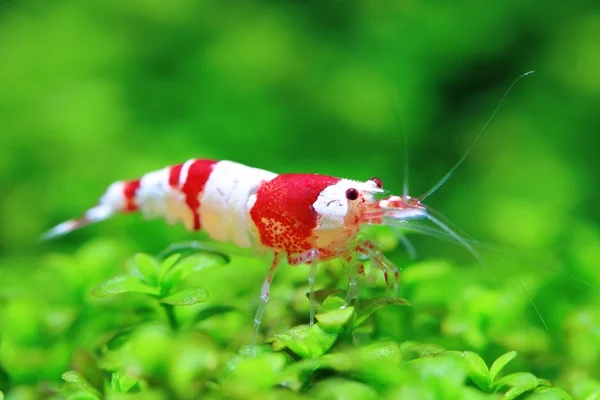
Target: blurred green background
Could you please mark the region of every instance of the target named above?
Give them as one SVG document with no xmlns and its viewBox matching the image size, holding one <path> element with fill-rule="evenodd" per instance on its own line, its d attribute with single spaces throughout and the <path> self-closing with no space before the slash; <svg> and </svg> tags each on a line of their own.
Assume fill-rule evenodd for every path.
<svg viewBox="0 0 600 400">
<path fill-rule="evenodd" d="M 446 286 L 447 297 L 474 285 L 486 285 L 527 297 L 511 278 L 518 274 L 550 328 L 546 331 L 528 306 L 518 312 L 551 344 L 537 364 L 551 378 L 598 374 L 600 351 L 600 298 L 596 289 L 600 279 L 599 170 L 600 38 L 600 9 L 591 2 L 485 2 L 466 0 L 457 3 L 396 1 L 174 1 L 138 0 L 129 2 L 24 0 L 0 2 L 0 312 L 0 363 L 12 376 L 12 383 L 32 384 L 42 379 L 57 381 L 68 365 L 74 343 L 92 348 L 85 324 L 65 343 L 64 332 L 52 332 L 41 313 L 62 310 L 78 303 L 61 294 L 70 284 L 55 287 L 48 259 L 50 253 L 79 254 L 88 246 L 98 247 L 108 269 L 92 272 L 80 256 L 71 263 L 87 286 L 97 285 L 137 250 L 156 254 L 174 241 L 206 237 L 132 215 L 92 226 L 50 243 L 39 243 L 39 234 L 57 223 L 77 215 L 96 202 L 109 183 L 192 158 L 226 159 L 277 172 L 314 172 L 362 180 L 378 175 L 388 189 L 400 194 L 404 175 L 404 144 L 393 114 L 397 110 L 408 142 L 410 190 L 415 197 L 428 189 L 459 159 L 485 123 L 512 80 L 532 68 L 538 72 L 517 84 L 483 138 L 463 165 L 427 202 L 464 230 L 486 243 L 514 248 L 534 256 L 526 261 L 507 256 L 495 267 L 496 281 L 462 249 L 428 237 L 415 240 L 420 261 L 443 258 L 461 266 L 457 271 L 471 271 L 453 287 Z M 226 276 L 244 287 L 219 300 L 244 303 L 251 310 L 266 267 L 259 263 L 247 270 L 242 265 Z M 464 350 L 482 343 L 459 336 L 453 344 Z M 572 350 L 581 339 L 573 330 L 587 337 L 596 347 Z M 399 248 L 392 257 L 410 274 L 407 258 Z M 287 307 L 290 300 L 283 295 L 268 310 Z M 590 324 L 569 330 L 568 321 L 579 318 Z M 40 342 L 42 336 L 54 353 L 49 362 Z M 585 282 L 581 283 L 545 268 L 556 268 Z M 418 299 L 404 293 L 414 304 L 418 315 Z M 250 318 L 239 325 L 251 330 Z M 507 322 L 504 333 L 515 328 Z"/>
</svg>

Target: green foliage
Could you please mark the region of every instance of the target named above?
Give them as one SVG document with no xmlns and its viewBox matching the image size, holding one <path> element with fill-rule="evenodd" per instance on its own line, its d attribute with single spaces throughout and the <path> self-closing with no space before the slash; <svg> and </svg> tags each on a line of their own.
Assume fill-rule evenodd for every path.
<svg viewBox="0 0 600 400">
<path fill-rule="evenodd" d="M 114 277 L 101 284 L 92 290 L 92 294 L 98 297 L 103 297 L 126 293 L 143 293 L 157 299 L 164 309 L 173 330 L 177 327 L 173 306 L 189 306 L 207 301 L 208 296 L 207 291 L 202 288 L 179 288 L 180 283 L 189 275 L 200 270 L 228 262 L 228 257 L 212 254 L 198 254 L 194 252 L 190 255 L 174 254 L 164 259 L 162 263 L 157 259 L 146 254 L 140 253 L 135 256 L 129 275 L 123 275 Z"/>
<path fill-rule="evenodd" d="M 392 339 L 379 326 L 405 320 L 415 310 L 406 299 L 381 296 L 362 298 L 353 305 L 344 307 L 343 293 L 331 289 L 318 291 L 316 324 L 290 324 L 288 329 L 272 328 L 279 307 L 301 320 L 306 318 L 306 310 L 295 310 L 275 299 L 269 305 L 265 323 L 272 334 L 254 348 L 250 347 L 252 306 L 211 303 L 211 297 L 224 286 L 210 283 L 212 273 L 220 281 L 237 266 L 249 262 L 247 258 L 227 258 L 215 252 L 182 245 L 180 253 L 163 253 L 159 258 L 140 252 L 124 264 L 122 274 L 108 264 L 100 275 L 111 276 L 99 284 L 81 282 L 86 289 L 73 298 L 74 318 L 67 319 L 56 333 L 71 343 L 62 346 L 55 336 L 43 352 L 67 356 L 61 363 L 46 357 L 37 360 L 40 371 L 50 371 L 44 390 L 55 398 L 79 399 L 126 398 L 245 398 L 272 397 L 311 398 L 446 398 L 450 399 L 519 398 L 594 399 L 600 392 L 600 383 L 586 374 L 571 383 L 568 390 L 557 387 L 545 377 L 523 370 L 524 366 L 544 372 L 512 350 L 500 355 L 489 366 L 480 353 L 445 349 L 450 343 L 405 340 L 411 335 L 401 334 Z M 22 325 L 3 327 L 3 337 L 10 347 L 3 347 L 7 369 L 4 386 L 10 400 L 41 389 L 27 385 L 39 379 L 19 365 L 22 356 L 39 346 L 36 338 L 43 332 L 42 321 L 29 311 L 35 325 L 27 330 Z M 80 265 L 84 271 L 96 270 L 104 264 L 102 257 L 115 244 L 99 241 L 85 246 L 73 256 L 49 256 L 45 267 L 68 276 L 74 272 L 60 265 Z M 299 285 L 293 269 L 281 276 L 281 285 L 304 295 L 307 286 Z M 336 273 L 337 264 L 331 263 L 323 268 L 320 278 Z M 221 330 L 222 339 L 211 330 L 211 322 Z M 67 281 L 60 291 L 76 286 L 73 281 Z M 51 376 L 59 369 L 62 383 Z M 457 271 L 448 265 L 438 273 Z M 198 287 L 195 282 L 207 282 L 207 288 Z M 368 289 L 383 288 L 381 281 Z M 422 267 L 430 271 L 435 269 L 431 263 Z M 412 277 L 420 276 L 418 264 Z M 21 348 L 18 352 L 6 351 L 11 347 Z M 8 307 L 8 316 L 15 315 Z"/>
</svg>

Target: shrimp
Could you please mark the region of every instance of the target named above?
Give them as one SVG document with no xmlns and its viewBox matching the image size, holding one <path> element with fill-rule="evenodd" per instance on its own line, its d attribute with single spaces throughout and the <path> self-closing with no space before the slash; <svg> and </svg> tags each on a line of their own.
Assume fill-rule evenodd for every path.
<svg viewBox="0 0 600 400">
<path fill-rule="evenodd" d="M 384 191 L 382 181 L 377 178 L 361 181 L 316 174 L 279 174 L 229 161 L 194 159 L 145 174 L 139 179 L 118 181 L 110 185 L 95 207 L 88 209 L 81 217 L 61 223 L 44 234 L 43 240 L 61 236 L 90 223 L 102 221 L 116 214 L 139 212 L 148 218 L 159 217 L 171 224 L 181 223 L 190 231 L 204 230 L 214 241 L 234 243 L 238 247 L 270 252 L 273 256 L 270 268 L 261 287 L 260 302 L 254 320 L 254 342 L 258 333 L 274 274 L 284 258 L 292 266 L 304 264 L 310 265 L 308 277 L 310 302 L 310 324 L 314 323 L 314 287 L 317 264 L 333 259 L 342 259 L 345 263 L 350 286 L 344 303 L 345 307 L 358 295 L 354 271 L 365 271 L 360 257 L 370 259 L 376 268 L 382 271 L 387 283 L 390 275 L 394 278 L 394 292 L 398 287 L 399 277 L 398 270 L 379 250 L 377 244 L 358 234 L 365 225 L 392 225 L 418 219 L 428 220 L 468 250 L 481 262 L 480 257 L 469 242 L 443 222 L 440 216 L 421 202 L 442 186 L 452 173 L 463 161 L 484 132 L 512 87 L 531 70 L 513 82 L 483 129 L 460 160 L 436 185 L 419 197 L 409 197 L 407 184 L 401 197 Z"/>
<path fill-rule="evenodd" d="M 284 257 L 291 266 L 310 264 L 309 284 L 312 299 L 317 264 L 334 258 L 340 258 L 349 262 L 359 254 L 371 258 L 377 267 L 385 272 L 386 280 L 390 273 L 398 280 L 398 271 L 377 249 L 372 241 L 358 239 L 359 228 L 366 224 L 383 224 L 387 217 L 401 221 L 426 215 L 425 209 L 417 199 L 386 195 L 380 179 L 374 178 L 364 182 L 316 174 L 278 174 L 233 162 L 202 159 L 192 159 L 183 163 L 148 173 L 139 179 L 116 182 L 110 185 L 96 206 L 89 209 L 81 217 L 61 223 L 44 234 L 44 239 L 60 236 L 93 222 L 99 222 L 117 214 L 139 212 L 148 217 L 162 217 L 169 223 L 182 223 L 190 231 L 204 230 L 214 241 L 234 243 L 237 247 L 273 252 L 273 260 L 261 291 L 261 303 L 255 319 L 255 331 L 259 326 L 269 295 L 270 285 L 276 270 Z M 314 309 L 311 305 L 310 321 L 314 322 Z M 356 293 L 352 293 L 345 302 L 350 302 Z"/>
</svg>

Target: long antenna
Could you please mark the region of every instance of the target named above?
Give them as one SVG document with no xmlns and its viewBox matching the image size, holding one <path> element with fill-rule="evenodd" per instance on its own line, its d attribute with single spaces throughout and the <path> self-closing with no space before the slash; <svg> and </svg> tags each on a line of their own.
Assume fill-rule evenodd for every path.
<svg viewBox="0 0 600 400">
<path fill-rule="evenodd" d="M 523 78 L 535 72 L 534 70 L 525 73 L 516 78 L 504 94 L 499 103 L 486 123 L 483 128 L 469 147 L 460 159 L 438 182 L 430 189 L 419 197 L 418 200 L 421 201 L 428 197 L 440 188 L 448 179 L 457 168 L 462 164 L 476 144 L 486 131 L 501 107 L 512 88 Z"/>
<path fill-rule="evenodd" d="M 403 141 L 404 169 L 403 185 L 402 196 L 403 200 L 407 198 L 409 193 L 409 163 L 408 148 L 408 144 L 406 136 L 406 132 L 401 122 L 399 107 L 400 102 L 399 101 L 396 93 L 394 93 L 393 98 L 394 101 L 393 112 L 398 131 L 399 131 Z"/>
<path fill-rule="evenodd" d="M 428 213 L 424 215 L 425 217 L 444 231 L 452 238 L 470 252 L 478 261 L 482 266 L 487 267 L 494 277 L 498 282 L 500 278 L 496 274 L 483 259 L 481 256 L 470 243 L 445 224 L 439 219 Z M 531 297 L 522 283 L 519 279 L 515 277 L 521 288 L 540 319 L 546 330 L 548 330 L 548 326 L 541 313 Z M 430 207 L 427 211 L 434 211 Z"/>
</svg>

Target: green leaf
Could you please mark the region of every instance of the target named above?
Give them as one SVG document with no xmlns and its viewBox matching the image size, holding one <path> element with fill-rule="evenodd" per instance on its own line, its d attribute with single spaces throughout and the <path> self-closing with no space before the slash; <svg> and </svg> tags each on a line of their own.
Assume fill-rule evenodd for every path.
<svg viewBox="0 0 600 400">
<path fill-rule="evenodd" d="M 143 253 L 139 253 L 134 256 L 134 261 L 137 268 L 141 273 L 147 281 L 149 283 L 154 286 L 158 284 L 159 273 L 161 266 L 160 262 L 155 258 L 147 254 Z"/>
<path fill-rule="evenodd" d="M 550 380 L 538 378 L 538 386 L 543 387 L 541 386 L 552 387 L 553 385 Z"/>
<path fill-rule="evenodd" d="M 417 358 L 442 354 L 447 354 L 447 351 L 442 347 L 438 345 L 427 343 L 422 343 L 410 341 L 400 343 L 400 347 L 403 355 L 403 359 L 408 360 Z"/>
<path fill-rule="evenodd" d="M 101 284 L 92 290 L 92 295 L 99 297 L 103 297 L 125 293 L 133 292 L 134 293 L 143 293 L 153 295 L 158 295 L 158 289 L 149 286 L 140 281 L 140 279 L 134 276 L 125 275 L 127 276 L 116 276 Z"/>
<path fill-rule="evenodd" d="M 323 304 L 326 300 L 327 298 L 332 297 L 343 297 L 345 292 L 344 290 L 340 289 L 326 288 L 328 289 L 322 289 L 314 291 L 315 301 L 317 303 Z M 307 298 L 310 298 L 310 293 L 307 292 L 306 295 Z"/>
<path fill-rule="evenodd" d="M 303 358 L 312 358 L 310 356 L 311 352 L 306 341 L 308 335 L 308 331 L 312 327 L 308 325 L 298 325 L 290 329 L 283 333 L 275 335 L 272 337 L 265 340 L 265 343 L 271 344 L 272 349 L 276 351 L 280 351 L 286 348 L 290 349 Z"/>
<path fill-rule="evenodd" d="M 318 358 L 308 358 L 292 363 L 286 368 L 285 373 L 282 379 L 282 384 L 293 390 L 299 390 L 308 384 L 314 371 L 318 369 L 324 369 L 333 370 L 344 373 L 351 373 L 353 377 L 364 375 L 366 380 L 374 373 L 379 373 L 378 368 L 383 366 L 381 373 L 388 374 L 389 370 L 384 367 L 397 365 L 401 357 L 400 347 L 397 343 L 390 341 L 374 343 L 357 349 L 325 354 Z"/>
<path fill-rule="evenodd" d="M 506 400 L 511 400 L 515 399 L 520 396 L 524 393 L 530 390 L 531 390 L 531 388 L 525 387 L 514 387 L 512 388 L 511 388 L 504 394 L 503 399 Z"/>
<path fill-rule="evenodd" d="M 478 354 L 469 351 L 461 352 L 450 351 L 449 354 L 455 354 L 460 356 L 466 361 L 467 365 L 468 376 L 482 391 L 486 392 L 490 392 L 490 373 L 487 366 L 485 362 Z"/>
<path fill-rule="evenodd" d="M 126 374 L 116 372 L 111 375 L 111 389 L 113 392 L 120 393 L 136 392 L 139 387 L 139 379 L 130 376 Z"/>
<path fill-rule="evenodd" d="M 551 398 L 555 399 L 566 400 L 573 400 L 572 396 L 562 389 L 551 386 L 540 386 L 534 390 L 534 393 L 538 394 L 547 394 L 552 396 Z"/>
<path fill-rule="evenodd" d="M 217 250 L 214 245 L 209 243 L 203 243 L 196 241 L 192 241 L 190 242 L 184 242 L 171 244 L 168 248 L 159 254 L 158 258 L 164 260 L 171 258 L 174 254 L 185 258 L 191 255 L 198 254 L 209 254 L 222 258 L 225 264 L 229 263 L 231 260 L 227 253 Z"/>
<path fill-rule="evenodd" d="M 115 350 L 119 348 L 125 344 L 135 330 L 135 327 L 129 327 L 121 330 L 114 334 L 106 343 L 106 347 L 110 350 Z"/>
<path fill-rule="evenodd" d="M 229 260 L 214 253 L 198 253 L 179 258 L 177 262 L 166 272 L 164 278 L 161 283 L 161 289 L 163 293 L 167 292 L 193 273 L 206 269 L 226 264 Z"/>
<path fill-rule="evenodd" d="M 236 396 L 227 396 L 234 398 L 248 398 L 248 393 L 254 390 L 271 388 L 278 383 L 282 371 L 286 364 L 286 356 L 279 353 L 266 353 L 251 357 L 243 356 L 238 356 L 230 359 L 225 368 L 224 375 L 221 380 L 225 393 L 236 393 Z"/>
<path fill-rule="evenodd" d="M 103 373 L 97 364 L 97 360 L 93 354 L 83 349 L 76 349 L 73 355 L 72 366 L 73 370 L 77 371 L 80 375 L 83 378 L 102 395 L 104 391 L 104 378 Z"/>
<path fill-rule="evenodd" d="M 356 354 L 361 361 L 375 361 L 388 360 L 397 363 L 402 359 L 402 352 L 398 343 L 394 341 L 384 341 L 382 342 L 377 342 L 361 347 L 356 350 Z"/>
<path fill-rule="evenodd" d="M 160 268 L 159 277 L 159 282 L 162 282 L 167 272 L 181 259 L 182 255 L 175 253 L 177 254 L 172 254 L 162 261 Z"/>
<path fill-rule="evenodd" d="M 352 362 L 347 354 L 343 353 L 332 353 L 326 354 L 319 358 L 305 359 L 289 364 L 282 375 L 280 384 L 292 390 L 297 391 L 309 384 L 312 374 L 318 369 L 330 369 L 343 372 L 348 372 L 352 366 Z"/>
<path fill-rule="evenodd" d="M 272 346 L 258 343 L 254 345 L 245 345 L 241 347 L 239 351 L 239 355 L 243 357 L 255 357 L 264 354 L 273 354 Z"/>
<path fill-rule="evenodd" d="M 323 301 L 322 308 L 323 312 L 339 309 L 344 305 L 344 299 L 335 295 L 332 295 L 328 297 Z"/>
<path fill-rule="evenodd" d="M 162 299 L 161 300 L 162 303 L 180 306 L 188 306 L 203 302 L 205 302 L 208 298 L 208 294 L 206 290 L 202 288 L 190 288 L 186 289 L 183 289 L 169 296 Z"/>
<path fill-rule="evenodd" d="M 336 309 L 332 310 L 322 313 L 316 314 L 316 318 L 320 326 L 327 329 L 341 330 L 342 326 L 348 322 L 352 316 L 354 311 L 354 307 L 350 306 L 342 309 Z"/>
<path fill-rule="evenodd" d="M 116 373 L 112 373 L 111 376 L 110 387 L 112 392 L 121 393 L 121 387 L 118 373 L 114 372 Z"/>
<path fill-rule="evenodd" d="M 212 307 L 203 309 L 194 316 L 193 323 L 197 323 L 205 320 L 214 316 L 223 314 L 231 312 L 241 312 L 241 310 L 237 308 L 232 306 L 222 305 Z"/>
<path fill-rule="evenodd" d="M 338 352 L 336 353 L 331 353 L 325 354 L 317 360 L 320 362 L 320 368 L 326 368 L 331 369 L 342 372 L 348 372 L 352 367 L 352 361 L 349 356 L 349 355 L 345 353 Z"/>
<path fill-rule="evenodd" d="M 500 388 L 506 386 L 512 387 L 523 386 L 527 386 L 531 388 L 534 388 L 538 386 L 538 380 L 536 376 L 528 372 L 518 372 L 506 376 L 497 380 L 496 384 Z"/>
<path fill-rule="evenodd" d="M 384 296 L 367 300 L 361 304 L 361 305 L 357 310 L 356 317 L 352 323 L 350 330 L 352 331 L 362 324 L 369 316 L 379 309 L 388 305 L 394 305 L 411 306 L 411 303 L 407 300 L 400 298 L 396 298 Z"/>
<path fill-rule="evenodd" d="M 332 399 L 361 400 L 378 399 L 382 397 L 372 388 L 366 384 L 338 378 L 332 378 L 320 382 L 312 388 L 309 393 L 309 398 Z"/>
<path fill-rule="evenodd" d="M 495 360 L 490 369 L 490 375 L 489 373 L 490 381 L 493 385 L 499 372 L 518 355 L 516 351 L 511 351 L 506 353 L 501 356 L 496 360 Z"/>
<path fill-rule="evenodd" d="M 320 322 L 311 326 L 307 325 L 302 325 L 296 326 L 281 334 L 276 335 L 266 340 L 266 342 L 271 344 L 273 350 L 278 351 L 288 348 L 303 359 L 307 359 L 319 357 L 326 353 L 333 345 L 337 339 L 341 330 L 341 326 L 334 325 L 324 330 Z M 336 318 L 331 318 L 337 322 L 340 321 Z"/>
<path fill-rule="evenodd" d="M 68 383 L 70 383 L 83 386 L 86 385 L 90 386 L 89 385 L 85 380 L 77 371 L 70 370 L 65 372 L 60 377 Z"/>
<path fill-rule="evenodd" d="M 535 389 L 538 385 L 538 380 L 536 376 L 528 372 L 518 372 L 506 376 L 496 381 L 495 386 L 497 390 L 503 387 L 507 386 L 511 388 L 505 394 L 505 399 L 513 399 L 528 391 Z"/>
<path fill-rule="evenodd" d="M 409 365 L 415 370 L 424 382 L 430 381 L 434 381 L 439 384 L 443 385 L 458 386 L 463 386 L 469 372 L 467 364 L 462 358 L 454 355 L 445 355 L 447 356 L 427 357 L 419 358 L 409 361 Z"/>
<path fill-rule="evenodd" d="M 61 378 L 70 384 L 76 387 L 92 394 L 96 396 L 96 397 L 100 397 L 100 393 L 89 384 L 82 375 L 77 372 L 78 371 L 70 370 L 61 375 Z"/>
</svg>

